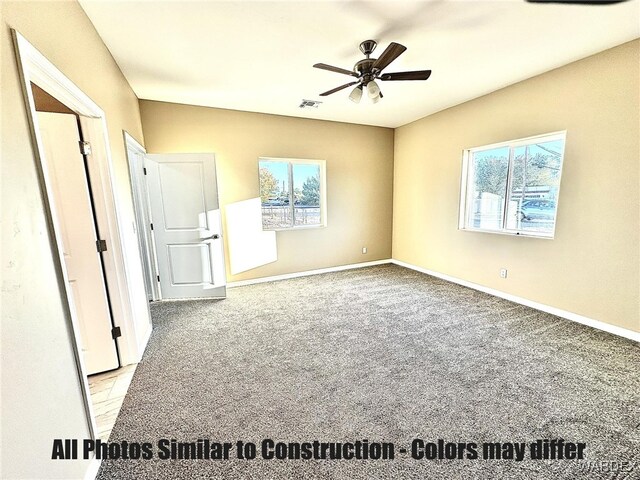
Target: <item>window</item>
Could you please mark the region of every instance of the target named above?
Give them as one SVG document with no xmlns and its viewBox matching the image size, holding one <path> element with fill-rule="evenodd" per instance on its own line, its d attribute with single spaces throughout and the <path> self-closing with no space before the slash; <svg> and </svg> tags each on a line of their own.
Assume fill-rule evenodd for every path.
<svg viewBox="0 0 640 480">
<path fill-rule="evenodd" d="M 561 132 L 488 146 L 470 149 L 464 151 L 462 188 L 459 226 L 463 229 L 510 234 L 553 238 L 554 234 L 565 139 L 565 132 Z"/>
<path fill-rule="evenodd" d="M 259 169 L 260 193 L 262 207 L 262 221 L 264 230 L 273 230 L 325 226 L 326 210 L 325 161 L 317 160 L 259 158 Z"/>
</svg>

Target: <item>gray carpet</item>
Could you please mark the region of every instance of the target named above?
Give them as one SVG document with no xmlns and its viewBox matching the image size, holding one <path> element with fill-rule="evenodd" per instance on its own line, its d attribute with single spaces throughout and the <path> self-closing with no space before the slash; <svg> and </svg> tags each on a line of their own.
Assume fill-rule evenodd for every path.
<svg viewBox="0 0 640 480">
<path fill-rule="evenodd" d="M 459 478 L 640 478 L 640 346 L 633 342 L 479 292 L 397 266 L 385 265 L 231 289 L 226 300 L 153 304 L 154 331 L 143 360 L 139 365 L 110 439 L 154 443 L 163 438 L 191 441 L 203 438 L 219 441 L 259 443 L 256 460 L 162 460 L 104 460 L 99 479 L 292 478 L 379 479 L 402 478 L 454 479 Z M 558 438 L 587 444 L 585 460 L 414 460 L 397 450 L 410 447 L 414 437 L 430 442 L 528 442 Z M 361 440 L 394 442 L 396 460 L 261 460 L 259 442 L 266 438 L 287 442 L 313 441 L 338 442 Z M 611 461 L 635 463 L 635 473 L 584 472 L 587 462 Z"/>
</svg>

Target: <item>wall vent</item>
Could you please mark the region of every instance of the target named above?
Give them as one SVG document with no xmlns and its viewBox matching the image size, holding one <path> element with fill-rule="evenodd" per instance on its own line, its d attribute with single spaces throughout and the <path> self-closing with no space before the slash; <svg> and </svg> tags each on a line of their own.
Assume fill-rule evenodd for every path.
<svg viewBox="0 0 640 480">
<path fill-rule="evenodd" d="M 298 106 L 301 108 L 318 108 L 318 106 L 323 102 L 319 101 L 303 99 L 300 105 Z"/>
</svg>

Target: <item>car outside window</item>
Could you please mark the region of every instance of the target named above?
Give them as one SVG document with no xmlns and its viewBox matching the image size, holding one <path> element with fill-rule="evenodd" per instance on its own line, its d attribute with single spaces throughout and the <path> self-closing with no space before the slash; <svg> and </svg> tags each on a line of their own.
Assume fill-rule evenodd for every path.
<svg viewBox="0 0 640 480">
<path fill-rule="evenodd" d="M 321 160 L 287 159 L 273 158 L 259 158 L 259 169 L 260 195 L 262 207 L 262 221 L 264 230 L 278 230 L 319 227 L 326 226 L 326 195 L 325 162 Z"/>
<path fill-rule="evenodd" d="M 463 158 L 463 173 L 460 204 L 459 228 L 467 230 L 549 238 L 554 237 L 566 132 L 549 134 L 464 150 Z"/>
</svg>

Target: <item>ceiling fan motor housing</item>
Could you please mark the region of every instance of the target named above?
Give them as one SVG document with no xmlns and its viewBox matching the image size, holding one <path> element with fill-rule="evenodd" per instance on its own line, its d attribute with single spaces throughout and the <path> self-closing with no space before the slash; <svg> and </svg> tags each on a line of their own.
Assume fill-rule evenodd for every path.
<svg viewBox="0 0 640 480">
<path fill-rule="evenodd" d="M 373 65 L 376 60 L 375 58 L 369 58 L 358 61 L 354 67 L 354 72 L 356 72 L 363 80 L 367 80 L 367 77 L 372 77 L 373 73 L 372 69 Z"/>
</svg>

